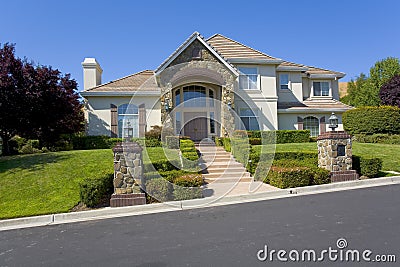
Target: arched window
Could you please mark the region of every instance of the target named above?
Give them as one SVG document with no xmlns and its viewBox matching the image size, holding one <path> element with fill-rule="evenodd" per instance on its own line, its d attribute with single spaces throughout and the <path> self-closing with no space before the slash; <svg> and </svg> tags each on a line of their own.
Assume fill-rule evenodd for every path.
<svg viewBox="0 0 400 267">
<path fill-rule="evenodd" d="M 306 130 L 310 130 L 310 135 L 314 137 L 319 135 L 319 122 L 318 118 L 311 116 L 307 116 L 309 117 L 304 118 L 303 123 L 303 129 Z"/>
<path fill-rule="evenodd" d="M 138 108 L 136 105 L 130 104 L 123 104 L 118 107 L 118 137 L 121 138 L 128 138 L 139 137 L 139 131 L 138 112 Z"/>
</svg>

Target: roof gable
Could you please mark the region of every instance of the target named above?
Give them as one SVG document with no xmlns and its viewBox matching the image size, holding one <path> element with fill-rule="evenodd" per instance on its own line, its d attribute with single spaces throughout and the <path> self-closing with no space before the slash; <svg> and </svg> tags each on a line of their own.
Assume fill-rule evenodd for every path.
<svg viewBox="0 0 400 267">
<path fill-rule="evenodd" d="M 215 50 L 211 45 L 207 43 L 203 37 L 197 32 L 194 32 L 189 38 L 170 55 L 155 71 L 156 75 L 160 73 L 165 69 L 190 45 L 196 40 L 197 40 L 213 55 L 234 74 L 238 77 L 239 74 L 235 67 L 228 62 L 228 61 L 224 59 L 222 55 Z"/>
</svg>

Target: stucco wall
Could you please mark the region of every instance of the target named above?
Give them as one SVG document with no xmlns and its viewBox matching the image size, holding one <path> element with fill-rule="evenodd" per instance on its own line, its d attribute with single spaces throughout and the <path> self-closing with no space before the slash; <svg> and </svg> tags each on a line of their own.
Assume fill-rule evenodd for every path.
<svg viewBox="0 0 400 267">
<path fill-rule="evenodd" d="M 301 72 L 277 72 L 277 85 L 276 83 L 279 98 L 278 101 L 281 102 L 294 102 L 303 101 L 303 89 Z M 288 74 L 289 76 L 289 85 L 290 89 L 280 89 L 280 85 L 279 76 L 281 74 Z"/>
<path fill-rule="evenodd" d="M 130 103 L 131 99 L 130 97 L 113 97 L 86 97 L 88 100 L 87 105 L 86 116 L 88 124 L 88 128 L 87 131 L 88 135 L 106 135 L 110 136 L 111 118 L 110 104 L 113 104 L 117 106 L 124 104 Z M 147 130 L 151 129 L 150 126 L 155 125 L 161 125 L 161 112 L 160 108 L 159 97 L 149 96 L 137 96 L 131 103 L 138 106 L 143 103 L 145 104 L 146 114 Z"/>
</svg>

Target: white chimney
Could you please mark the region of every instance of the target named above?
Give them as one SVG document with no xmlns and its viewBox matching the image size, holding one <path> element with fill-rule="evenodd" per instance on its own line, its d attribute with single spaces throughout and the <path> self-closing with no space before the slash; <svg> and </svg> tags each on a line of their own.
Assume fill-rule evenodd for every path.
<svg viewBox="0 0 400 267">
<path fill-rule="evenodd" d="M 99 64 L 96 60 L 95 58 L 85 58 L 83 63 L 82 61 L 82 63 L 84 76 L 84 90 L 86 90 L 92 88 L 101 84 L 101 76 L 103 71 Z"/>
</svg>

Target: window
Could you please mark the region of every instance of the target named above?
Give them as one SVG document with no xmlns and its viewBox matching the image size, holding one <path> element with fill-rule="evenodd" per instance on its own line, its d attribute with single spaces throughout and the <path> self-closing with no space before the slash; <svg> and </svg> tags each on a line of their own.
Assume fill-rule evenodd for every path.
<svg viewBox="0 0 400 267">
<path fill-rule="evenodd" d="M 206 88 L 201 86 L 197 86 L 193 85 L 194 86 L 187 86 L 183 88 L 183 96 L 184 106 L 187 107 L 206 107 Z"/>
<path fill-rule="evenodd" d="M 313 95 L 316 96 L 329 96 L 330 87 L 329 82 L 313 82 Z"/>
<path fill-rule="evenodd" d="M 240 73 L 239 78 L 239 85 L 240 89 L 245 89 L 243 90 L 252 89 L 258 89 L 258 73 L 257 68 L 247 68 L 241 67 L 243 68 L 239 68 Z"/>
<path fill-rule="evenodd" d="M 303 124 L 303 129 L 306 130 L 310 130 L 310 135 L 313 137 L 315 137 L 319 135 L 319 122 L 318 118 L 310 116 L 305 118 L 304 117 Z"/>
<path fill-rule="evenodd" d="M 248 130 L 259 130 L 259 127 L 258 120 L 252 109 L 248 108 L 241 108 L 240 111 L 240 117 L 247 131 Z"/>
<path fill-rule="evenodd" d="M 214 112 L 210 112 L 210 132 L 211 134 L 215 134 L 215 123 Z"/>
<path fill-rule="evenodd" d="M 176 128 L 176 134 L 178 134 L 179 136 L 181 129 L 182 125 L 181 124 L 181 112 L 176 112 L 175 115 L 175 121 L 176 125 L 175 130 Z"/>
<path fill-rule="evenodd" d="M 138 123 L 138 108 L 136 105 L 130 104 L 123 104 L 118 107 L 118 137 L 121 138 L 128 138 L 137 137 L 139 136 L 138 131 L 139 130 Z"/>
<path fill-rule="evenodd" d="M 287 90 L 285 89 L 290 89 L 289 86 L 289 75 L 287 74 L 280 74 L 279 78 L 280 84 L 280 89 Z"/>
</svg>

